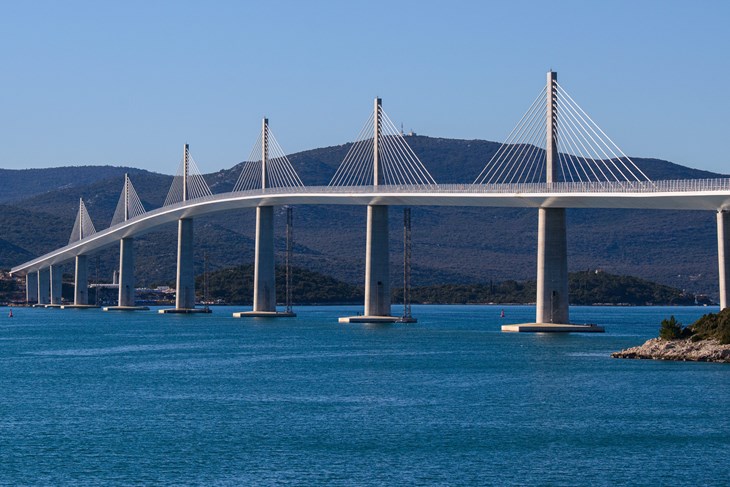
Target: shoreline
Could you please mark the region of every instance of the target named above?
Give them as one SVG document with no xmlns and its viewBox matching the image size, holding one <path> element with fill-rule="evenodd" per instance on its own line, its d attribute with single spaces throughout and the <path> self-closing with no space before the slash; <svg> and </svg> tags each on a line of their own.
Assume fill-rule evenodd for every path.
<svg viewBox="0 0 730 487">
<path fill-rule="evenodd" d="M 611 358 L 628 359 L 661 360 L 726 363 L 730 363 L 730 344 L 720 344 L 718 340 L 712 339 L 694 341 L 690 338 L 685 339 L 669 340 L 658 338 L 652 338 L 639 346 L 633 347 L 611 354 Z"/>
</svg>

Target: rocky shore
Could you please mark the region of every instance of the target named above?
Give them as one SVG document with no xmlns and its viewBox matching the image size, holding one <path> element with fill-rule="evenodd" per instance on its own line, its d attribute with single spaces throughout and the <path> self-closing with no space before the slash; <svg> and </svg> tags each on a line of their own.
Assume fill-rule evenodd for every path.
<svg viewBox="0 0 730 487">
<path fill-rule="evenodd" d="M 612 358 L 642 359 L 688 361 L 730 363 L 730 344 L 720 344 L 718 340 L 710 339 L 694 341 L 690 338 L 684 339 L 670 340 L 659 338 L 654 338 L 646 341 L 643 345 L 612 353 Z"/>
</svg>

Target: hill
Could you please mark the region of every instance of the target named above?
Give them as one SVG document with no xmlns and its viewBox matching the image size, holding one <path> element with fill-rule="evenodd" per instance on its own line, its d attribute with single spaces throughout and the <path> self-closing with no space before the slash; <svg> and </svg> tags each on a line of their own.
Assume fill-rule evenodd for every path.
<svg viewBox="0 0 730 487">
<path fill-rule="evenodd" d="M 570 209 L 568 213 L 569 269 L 599 268 L 614 274 L 632 274 L 694 293 L 716 294 L 717 279 L 715 215 L 711 212 L 691 211 L 588 210 Z M 413 207 L 413 285 L 425 285 L 535 279 L 537 212 L 533 209 Z M 120 167 L 118 175 L 83 185 L 53 189 L 5 205 L 0 214 L 0 267 L 7 268 L 65 244 L 72 228 L 79 197 L 83 195 L 97 228 L 104 228 L 111 219 L 122 185 L 122 173 L 128 170 Z M 295 265 L 338 278 L 353 285 L 361 285 L 364 276 L 365 228 L 365 208 L 342 206 L 304 206 L 295 208 Z M 202 272 L 204 252 L 212 269 L 252 263 L 255 211 L 241 210 L 195 219 L 196 271 Z M 471 182 L 500 144 L 478 140 L 458 140 L 413 136 L 406 138 L 439 183 Z M 162 284 L 174 279 L 176 258 L 175 225 L 170 225 L 137 239 L 137 278 L 140 285 Z M 306 185 L 326 184 L 351 146 L 346 144 L 296 153 L 289 157 Z M 131 177 L 146 208 L 161 206 L 173 177 L 141 171 Z M 635 159 L 652 179 L 703 178 L 720 176 L 655 159 Z M 391 252 L 393 284 L 398 284 L 401 275 L 402 219 L 400 208 L 391 208 Z M 118 263 L 118 250 L 111 247 L 92 259 L 91 277 L 109 280 Z M 204 176 L 214 192 L 228 191 L 234 186 L 241 165 Z M 276 211 L 277 247 L 283 249 L 284 212 Z M 51 178 L 55 168 L 32 174 L 33 178 Z M 28 181 L 16 178 L 13 183 L 15 195 Z"/>
<path fill-rule="evenodd" d="M 108 166 L 67 166 L 58 168 L 16 170 L 0 169 L 0 179 L 3 183 L 3 189 L 0 193 L 0 203 L 5 203 L 22 200 L 36 195 L 59 190 L 74 188 L 81 188 L 100 180 L 121 176 L 125 173 L 135 176 L 142 174 L 153 174 L 136 168 Z"/>
</svg>

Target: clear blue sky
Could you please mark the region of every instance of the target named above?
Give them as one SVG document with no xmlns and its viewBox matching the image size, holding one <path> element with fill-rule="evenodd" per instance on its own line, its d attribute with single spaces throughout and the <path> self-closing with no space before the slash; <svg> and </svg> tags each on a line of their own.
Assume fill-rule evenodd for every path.
<svg viewBox="0 0 730 487">
<path fill-rule="evenodd" d="M 175 172 L 183 143 L 187 142 L 203 172 L 227 168 L 246 157 L 254 143 L 264 114 L 286 153 L 352 141 L 370 112 L 374 96 L 382 96 L 385 110 L 395 122 L 426 136 L 502 141 L 543 86 L 547 69 L 557 70 L 561 84 L 628 155 L 663 158 L 692 167 L 729 173 L 730 157 L 725 146 L 730 135 L 730 1 L 424 1 L 274 1 L 34 1 L 0 0 L 0 168 L 18 168 L 95 164 L 128 165 L 166 173 Z"/>
</svg>

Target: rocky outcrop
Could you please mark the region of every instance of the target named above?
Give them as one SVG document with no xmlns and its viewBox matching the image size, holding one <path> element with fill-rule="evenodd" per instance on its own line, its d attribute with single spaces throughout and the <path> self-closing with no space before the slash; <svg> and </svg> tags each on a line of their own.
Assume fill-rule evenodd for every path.
<svg viewBox="0 0 730 487">
<path fill-rule="evenodd" d="M 712 362 L 730 363 L 730 344 L 720 344 L 718 340 L 713 339 L 694 341 L 691 338 L 687 339 L 669 340 L 658 338 L 648 340 L 643 345 L 610 354 L 614 358 L 643 359 Z"/>
</svg>

